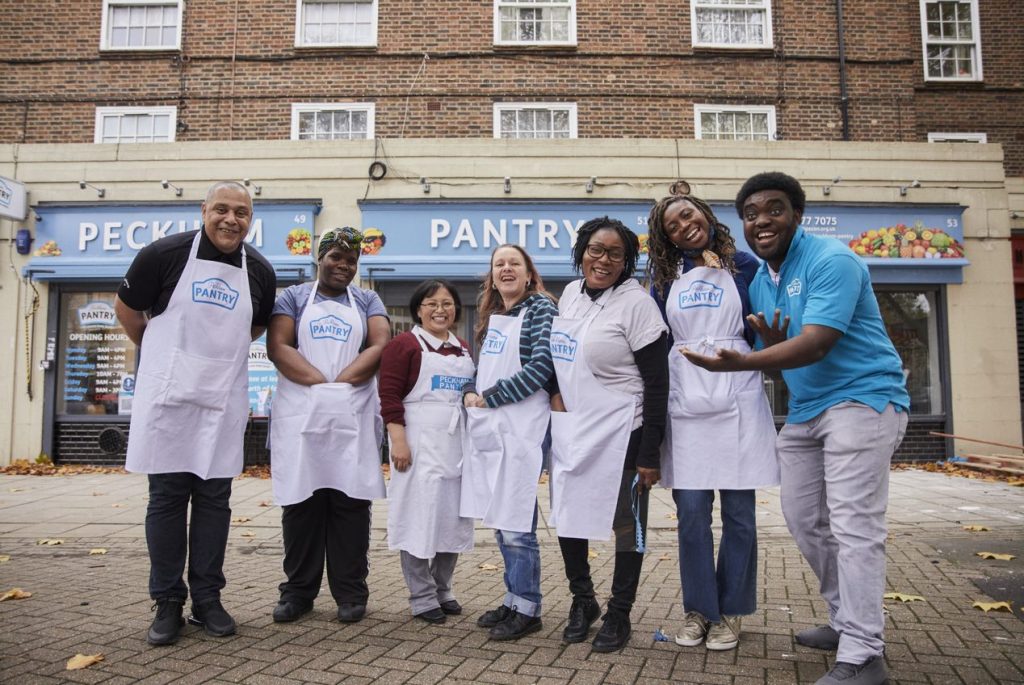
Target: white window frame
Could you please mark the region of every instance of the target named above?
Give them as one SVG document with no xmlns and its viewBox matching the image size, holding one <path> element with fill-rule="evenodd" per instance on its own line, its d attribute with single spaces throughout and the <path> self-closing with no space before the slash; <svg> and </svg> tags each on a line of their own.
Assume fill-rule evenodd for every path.
<svg viewBox="0 0 1024 685">
<path fill-rule="evenodd" d="M 978 143 L 983 144 L 987 143 L 987 133 L 981 132 L 929 132 L 927 138 L 929 143 Z"/>
<path fill-rule="evenodd" d="M 154 141 L 139 143 L 144 144 L 168 142 L 174 142 L 176 135 L 176 116 L 177 108 L 173 106 L 155 106 L 151 107 L 96 107 L 94 139 L 94 143 L 119 144 L 123 141 L 107 142 L 103 141 L 103 121 L 106 116 L 118 116 L 148 114 L 152 116 L 163 115 L 169 115 L 169 138 L 165 141 Z"/>
<path fill-rule="evenodd" d="M 379 11 L 378 0 L 296 0 L 295 46 L 308 49 L 347 47 L 376 47 L 378 40 L 378 17 Z M 305 41 L 303 30 L 304 5 L 313 4 L 318 2 L 348 4 L 366 4 L 372 6 L 372 22 L 369 37 L 363 41 L 328 43 L 311 43 Z"/>
<path fill-rule="evenodd" d="M 367 116 L 367 139 L 373 139 L 375 135 L 375 103 L 320 102 L 318 103 L 292 103 L 291 134 L 291 140 L 311 140 L 300 138 L 299 122 L 300 114 L 310 112 L 338 111 L 357 112 L 365 112 Z M 364 140 L 360 138 L 351 139 L 347 138 L 335 138 L 331 140 Z"/>
<path fill-rule="evenodd" d="M 505 111 L 516 111 L 526 109 L 536 109 L 563 110 L 567 111 L 569 116 L 569 134 L 568 139 L 578 138 L 577 104 L 573 102 L 502 102 L 493 104 L 493 134 L 495 139 L 502 139 L 501 132 L 501 114 Z M 505 138 L 505 140 L 559 140 L 553 138 L 534 138 L 530 139 L 520 138 Z"/>
<path fill-rule="evenodd" d="M 738 50 L 755 50 L 773 48 L 772 13 L 771 0 L 761 0 L 765 18 L 764 24 L 763 41 L 758 44 L 709 43 L 700 41 L 697 20 L 697 14 L 698 6 L 706 8 L 719 8 L 723 10 L 758 10 L 757 6 L 747 6 L 725 3 L 715 0 L 690 0 L 691 34 L 692 47 Z"/>
<path fill-rule="evenodd" d="M 577 0 L 571 0 L 567 3 L 563 2 L 549 2 L 544 0 L 522 4 L 513 0 L 493 0 L 493 41 L 495 45 L 504 46 L 530 45 L 549 46 L 575 46 L 577 42 Z M 567 40 L 547 41 L 536 40 L 532 41 L 512 40 L 503 40 L 501 36 L 501 8 L 506 6 L 524 9 L 569 8 L 568 31 Z"/>
<path fill-rule="evenodd" d="M 930 76 L 928 69 L 928 51 L 929 41 L 927 27 L 927 6 L 936 2 L 938 0 L 920 0 L 920 10 L 922 45 L 922 65 L 925 80 L 939 82 L 974 82 L 983 80 L 982 59 L 982 51 L 978 0 L 956 0 L 960 2 L 968 2 L 971 6 L 972 41 L 934 41 L 935 44 L 966 45 L 974 45 L 974 75 L 967 77 L 952 77 Z"/>
<path fill-rule="evenodd" d="M 734 112 L 767 114 L 768 136 L 767 141 L 777 140 L 776 111 L 775 105 L 730 105 L 694 104 L 694 119 L 695 139 L 703 140 L 701 126 L 701 115 L 705 113 L 717 113 Z M 757 138 L 746 139 L 742 138 L 737 140 L 752 142 L 758 142 L 765 139 Z M 730 139 L 714 138 L 708 140 L 728 140 Z"/>
<path fill-rule="evenodd" d="M 180 50 L 181 46 L 184 4 L 184 0 L 103 0 L 101 22 L 101 34 L 100 49 L 104 51 L 157 51 Z M 177 5 L 177 28 L 174 46 L 111 46 L 109 41 L 110 21 L 111 8 L 123 6 L 151 6 L 154 5 Z"/>
</svg>

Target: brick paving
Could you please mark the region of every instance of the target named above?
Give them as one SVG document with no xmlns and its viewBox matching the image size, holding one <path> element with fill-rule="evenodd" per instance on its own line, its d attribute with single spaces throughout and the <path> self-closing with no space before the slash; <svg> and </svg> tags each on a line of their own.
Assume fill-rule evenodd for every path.
<svg viewBox="0 0 1024 685">
<path fill-rule="evenodd" d="M 503 592 L 501 558 L 489 530 L 477 529 L 477 547 L 460 560 L 454 587 L 466 611 L 439 627 L 411 619 L 397 556 L 386 548 L 386 503 L 374 504 L 369 613 L 360 624 L 341 625 L 325 588 L 312 613 L 293 624 L 274 624 L 270 616 L 282 578 L 279 509 L 270 505 L 269 480 L 236 479 L 231 515 L 251 519 L 232 524 L 225 569 L 228 580 L 223 602 L 239 623 L 238 635 L 215 639 L 188 625 L 177 645 L 153 649 L 144 638 L 152 616 L 145 588 L 148 566 L 143 527 L 146 478 L 127 474 L 86 474 L 71 476 L 0 476 L 0 553 L 11 558 L 0 566 L 0 592 L 17 586 L 34 594 L 29 599 L 0 603 L 0 683 L 244 683 L 254 685 L 310 683 L 451 683 L 570 684 L 695 683 L 750 684 L 812 682 L 825 671 L 829 655 L 794 644 L 793 632 L 824 621 L 826 611 L 816 592 L 816 581 L 784 529 L 777 489 L 757 493 L 760 543 L 760 607 L 745 620 L 739 649 L 719 653 L 652 640 L 657 628 L 672 634 L 682 618 L 675 535 L 670 494 L 660 489 L 652 499 L 649 551 L 633 620 L 631 644 L 619 654 L 591 654 L 588 644 L 564 645 L 559 641 L 570 602 L 554 532 L 542 521 L 539 531 L 543 556 L 544 630 L 515 642 L 493 643 L 475 624 L 476 615 L 496 605 Z M 926 598 L 910 603 L 887 601 L 887 659 L 894 681 L 910 683 L 1024 683 L 1024 614 L 983 613 L 971 603 L 991 599 L 972 582 L 995 566 L 1018 587 L 1024 575 L 1024 488 L 918 471 L 900 471 L 892 475 L 888 589 Z M 594 543 L 593 573 L 601 599 L 607 598 L 614 555 L 611 543 Z M 1008 562 L 950 559 L 944 548 L 955 542 L 977 551 L 1015 549 L 1018 558 Z M 103 653 L 106 660 L 85 670 L 65 671 L 66 660 L 78 653 Z M 987 525 L 991 532 L 968 533 L 964 524 Z M 42 538 L 64 539 L 61 546 L 39 546 Z M 547 511 L 546 487 L 540 487 L 542 513 Z M 89 555 L 93 548 L 106 548 L 106 555 Z"/>
</svg>

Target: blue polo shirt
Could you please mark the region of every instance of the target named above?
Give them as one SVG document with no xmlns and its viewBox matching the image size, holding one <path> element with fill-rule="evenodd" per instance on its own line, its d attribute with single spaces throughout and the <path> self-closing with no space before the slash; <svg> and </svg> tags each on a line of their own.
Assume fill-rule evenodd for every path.
<svg viewBox="0 0 1024 685">
<path fill-rule="evenodd" d="M 761 265 L 751 285 L 750 295 L 753 311 L 764 312 L 769 321 L 775 309 L 790 317 L 788 337 L 797 337 L 805 324 L 823 325 L 841 331 L 843 335 L 823 359 L 808 366 L 781 372 L 790 392 L 788 423 L 803 423 L 844 401 L 858 401 L 881 413 L 889 403 L 905 410 L 909 408 L 909 396 L 906 390 L 901 360 L 885 330 L 866 264 L 840 241 L 806 234 L 798 227 L 780 270 L 779 286 L 773 282 L 766 263 Z"/>
</svg>

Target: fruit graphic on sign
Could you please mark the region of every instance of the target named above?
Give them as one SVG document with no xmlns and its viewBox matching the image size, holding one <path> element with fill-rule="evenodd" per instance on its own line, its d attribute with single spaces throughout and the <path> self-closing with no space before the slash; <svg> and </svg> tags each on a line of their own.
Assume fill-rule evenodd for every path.
<svg viewBox="0 0 1024 685">
<path fill-rule="evenodd" d="M 643 234 L 638 236 L 639 242 L 639 254 L 648 254 L 648 244 L 649 234 Z"/>
<path fill-rule="evenodd" d="M 940 229 L 925 227 L 922 222 L 917 222 L 911 228 L 903 224 L 864 231 L 847 244 L 857 254 L 865 257 L 931 259 L 963 257 L 963 246 L 954 238 Z"/>
<path fill-rule="evenodd" d="M 374 228 L 368 228 L 363 231 L 363 238 L 361 252 L 364 255 L 377 255 L 386 243 L 386 237 L 380 229 Z"/>
<path fill-rule="evenodd" d="M 60 256 L 62 252 L 56 241 L 50 240 L 42 244 L 34 253 L 35 256 Z"/>
<path fill-rule="evenodd" d="M 308 255 L 311 253 L 312 241 L 312 237 L 309 231 L 303 228 L 294 228 L 286 235 L 286 246 L 291 254 L 296 255 Z"/>
</svg>

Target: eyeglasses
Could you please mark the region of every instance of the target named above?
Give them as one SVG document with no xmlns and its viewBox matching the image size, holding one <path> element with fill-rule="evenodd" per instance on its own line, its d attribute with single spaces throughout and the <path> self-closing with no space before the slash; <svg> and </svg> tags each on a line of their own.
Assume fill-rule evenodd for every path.
<svg viewBox="0 0 1024 685">
<path fill-rule="evenodd" d="M 614 263 L 620 263 L 624 261 L 625 257 L 625 251 L 621 248 L 607 248 L 597 243 L 589 243 L 586 248 L 586 252 L 591 258 L 598 259 L 607 256 L 609 260 Z"/>
<path fill-rule="evenodd" d="M 425 301 L 419 306 L 434 310 L 447 310 L 455 309 L 455 303 L 452 301 L 437 302 L 431 301 Z"/>
</svg>

